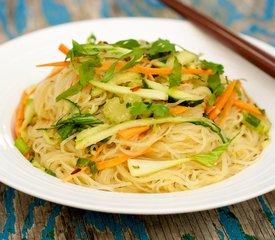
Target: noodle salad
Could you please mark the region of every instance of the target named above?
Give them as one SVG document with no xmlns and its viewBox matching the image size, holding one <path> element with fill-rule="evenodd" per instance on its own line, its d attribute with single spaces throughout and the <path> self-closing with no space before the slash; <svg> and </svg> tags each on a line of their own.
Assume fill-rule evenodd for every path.
<svg viewBox="0 0 275 240">
<path fill-rule="evenodd" d="M 246 92 L 241 81 L 237 79 L 231 80 L 226 76 L 222 65 L 202 59 L 202 57 L 164 39 L 160 39 L 150 42 L 132 39 L 122 40 L 111 44 L 97 40 L 92 34 L 83 45 L 73 40 L 71 50 L 61 43 L 59 49 L 65 56 L 65 61 L 36 65 L 40 67 L 53 67 L 52 72 L 42 81 L 24 91 L 16 111 L 15 130 L 15 145 L 24 156 L 37 168 L 66 182 L 107 191 L 154 193 L 181 191 L 198 188 L 220 181 L 237 173 L 254 162 L 271 139 L 268 134 L 272 124 L 266 116 L 265 111 L 257 106 Z"/>
</svg>

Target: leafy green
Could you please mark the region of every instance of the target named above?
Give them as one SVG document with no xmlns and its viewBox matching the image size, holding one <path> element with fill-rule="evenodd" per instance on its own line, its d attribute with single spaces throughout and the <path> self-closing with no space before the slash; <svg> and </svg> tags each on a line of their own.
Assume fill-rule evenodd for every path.
<svg viewBox="0 0 275 240">
<path fill-rule="evenodd" d="M 90 79 L 91 81 L 95 73 L 94 67 L 97 67 L 101 65 L 99 57 L 95 56 L 93 56 L 89 58 L 89 60 L 82 63 L 81 64 L 79 70 L 79 74 L 80 80 L 76 84 L 72 86 L 68 89 L 56 97 L 56 101 L 60 101 L 62 99 L 72 96 L 76 94 L 84 88 L 89 82 Z"/>
<path fill-rule="evenodd" d="M 94 76 L 95 72 L 94 67 L 97 67 L 101 65 L 100 60 L 97 56 L 94 56 L 91 60 L 91 58 L 87 61 L 82 63 L 79 69 L 80 80 L 79 81 L 81 86 L 84 87 L 88 84 L 88 83 L 90 79 L 91 81 Z"/>
<path fill-rule="evenodd" d="M 95 162 L 87 158 L 79 158 L 76 164 L 76 167 L 89 167 L 92 174 L 93 175 L 97 172 L 97 168 Z"/>
<path fill-rule="evenodd" d="M 129 39 L 125 40 L 122 40 L 117 42 L 111 45 L 118 47 L 126 48 L 129 49 L 133 49 L 139 47 L 140 47 L 140 43 L 136 40 L 134 39 Z"/>
<path fill-rule="evenodd" d="M 87 43 L 91 44 L 95 44 L 96 42 L 96 36 L 92 33 L 87 39 Z"/>
<path fill-rule="evenodd" d="M 199 125 L 210 128 L 211 130 L 219 135 L 223 143 L 227 142 L 227 141 L 224 137 L 221 132 L 221 130 L 215 123 L 208 121 L 201 120 L 197 120 L 193 121 L 191 119 L 190 123 L 192 123 L 196 125 Z"/>
<path fill-rule="evenodd" d="M 222 144 L 215 148 L 210 152 L 205 154 L 199 154 L 192 157 L 191 156 L 191 160 L 196 161 L 206 166 L 211 167 L 217 164 L 219 159 L 220 159 L 221 155 L 226 151 L 228 147 L 235 137 L 234 138 L 230 140 L 225 143 Z"/>
<path fill-rule="evenodd" d="M 161 104 L 157 104 L 153 103 L 152 104 L 140 102 L 134 102 L 130 111 L 130 113 L 134 116 L 136 116 L 144 114 L 149 115 L 149 116 L 153 114 L 156 117 L 164 117 L 169 115 L 170 113 L 169 108 Z"/>
<path fill-rule="evenodd" d="M 151 46 L 148 50 L 148 53 L 151 55 L 155 55 L 161 53 L 174 53 L 176 51 L 175 46 L 175 44 L 170 43 L 170 41 L 162 39 L 158 39 L 157 41 L 153 42 Z"/>
<path fill-rule="evenodd" d="M 114 75 L 115 74 L 125 70 L 132 67 L 139 62 L 143 55 L 145 50 L 143 49 L 135 49 L 130 52 L 123 55 L 116 61 L 112 64 L 106 72 L 102 80 L 102 82 L 108 82 Z M 118 62 L 122 60 L 128 59 L 129 57 L 130 59 L 122 68 L 117 71 L 115 71 L 115 68 Z"/>
<path fill-rule="evenodd" d="M 214 73 L 220 74 L 219 75 L 224 73 L 224 69 L 223 65 L 208 61 L 204 60 L 202 60 L 201 63 L 201 67 L 204 69 L 211 69 L 215 72 Z"/>
<path fill-rule="evenodd" d="M 48 128 L 41 128 L 37 129 L 40 130 L 57 129 L 58 132 L 62 140 L 66 139 L 67 138 L 75 132 L 79 131 L 88 126 L 91 126 L 95 124 L 102 124 L 103 122 L 92 115 L 93 114 L 88 113 L 84 114 L 80 114 L 76 113 L 77 114 L 73 114 L 71 117 L 64 119 L 60 119 L 56 124 L 52 125 Z"/>
<path fill-rule="evenodd" d="M 56 101 L 59 101 L 63 99 L 74 95 L 78 93 L 83 87 L 80 83 L 81 82 L 77 82 L 77 83 L 62 93 L 56 97 Z"/>
<path fill-rule="evenodd" d="M 172 87 L 179 86 L 181 82 L 181 74 L 182 76 L 181 71 L 182 67 L 177 58 L 175 58 L 174 63 L 173 70 L 171 74 L 169 76 L 169 87 Z"/>
<path fill-rule="evenodd" d="M 130 112 L 132 115 L 136 116 L 140 115 L 144 113 L 148 110 L 148 105 L 142 102 L 134 102 L 132 105 Z"/>
<path fill-rule="evenodd" d="M 169 115 L 170 113 L 169 108 L 161 104 L 151 104 L 150 108 L 149 106 L 149 111 L 150 111 L 155 115 L 153 116 L 160 117 L 164 117 Z"/>
</svg>

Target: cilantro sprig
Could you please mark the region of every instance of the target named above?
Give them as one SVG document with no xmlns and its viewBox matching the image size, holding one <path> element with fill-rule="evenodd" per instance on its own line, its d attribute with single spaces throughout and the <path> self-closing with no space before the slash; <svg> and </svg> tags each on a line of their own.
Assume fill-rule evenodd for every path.
<svg viewBox="0 0 275 240">
<path fill-rule="evenodd" d="M 156 117 L 165 117 L 169 115 L 170 113 L 169 108 L 161 104 L 152 103 L 134 102 L 131 107 L 130 112 L 133 116 L 146 115 L 150 116 L 152 115 Z"/>
</svg>

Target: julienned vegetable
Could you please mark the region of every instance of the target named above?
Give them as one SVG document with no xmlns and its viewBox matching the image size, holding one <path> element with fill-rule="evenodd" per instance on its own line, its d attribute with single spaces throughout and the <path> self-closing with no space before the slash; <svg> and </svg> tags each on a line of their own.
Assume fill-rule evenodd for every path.
<svg viewBox="0 0 275 240">
<path fill-rule="evenodd" d="M 161 118 L 157 119 L 151 118 L 134 120 L 125 122 L 100 131 L 95 132 L 93 128 L 84 130 L 77 136 L 76 141 L 76 149 L 83 149 L 90 145 L 95 144 L 111 136 L 116 134 L 120 131 L 124 129 L 135 127 L 166 123 L 191 123 L 197 125 L 201 125 L 210 128 L 214 132 L 218 134 L 223 142 L 227 141 L 226 140 L 221 133 L 221 129 L 218 126 L 206 119 L 185 118 L 179 117 L 169 117 L 167 118 Z"/>
<path fill-rule="evenodd" d="M 16 114 L 15 131 L 16 138 L 15 145 L 34 166 L 51 175 L 55 175 L 65 182 L 69 181 L 84 186 L 110 191 L 159 193 L 198 188 L 234 175 L 255 160 L 269 141 L 269 132 L 271 124 L 264 110 L 258 107 L 246 92 L 239 79 L 232 80 L 224 74 L 224 67 L 220 64 L 200 59 L 200 55 L 191 52 L 165 39 L 158 39 L 152 42 L 133 39 L 122 40 L 112 43 L 98 41 L 92 34 L 84 45 L 73 40 L 71 49 L 63 44 L 57 49 L 66 56 L 64 61 L 55 61 L 37 66 L 42 67 L 54 67 L 53 71 L 39 84 L 24 91 Z"/>
<path fill-rule="evenodd" d="M 203 154 L 199 154 L 192 157 L 179 159 L 175 160 L 155 161 L 151 161 L 142 159 L 138 160 L 139 159 L 132 159 L 128 160 L 128 167 L 130 172 L 132 176 L 138 177 L 150 174 L 169 168 L 191 161 L 196 161 L 208 167 L 211 167 L 217 164 L 221 156 L 227 149 L 231 141 L 229 141 L 212 150 L 211 152 Z"/>
</svg>

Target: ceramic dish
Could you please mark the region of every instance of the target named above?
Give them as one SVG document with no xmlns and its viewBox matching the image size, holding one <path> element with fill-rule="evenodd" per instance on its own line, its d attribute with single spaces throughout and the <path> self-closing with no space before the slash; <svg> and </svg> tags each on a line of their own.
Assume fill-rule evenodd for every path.
<svg viewBox="0 0 275 240">
<path fill-rule="evenodd" d="M 204 58 L 223 64 L 227 75 L 232 79 L 237 78 L 244 78 L 248 80 L 244 84 L 248 92 L 259 105 L 266 109 L 271 121 L 275 124 L 275 113 L 274 109 L 275 95 L 275 81 L 270 77 L 215 40 L 200 31 L 187 21 L 177 20 L 137 18 L 120 18 L 115 19 L 94 20 L 67 24 L 38 31 L 8 42 L 0 46 L 0 91 L 0 181 L 20 191 L 46 200 L 65 205 L 84 209 L 117 213 L 146 214 L 162 214 L 190 212 L 220 207 L 249 199 L 275 189 L 275 140 L 270 144 L 261 155 L 260 159 L 251 166 L 238 174 L 221 182 L 200 189 L 182 192 L 158 194 L 137 194 L 105 192 L 78 186 L 68 183 L 62 183 L 59 179 L 52 177 L 33 167 L 18 151 L 14 146 L 14 142 L 12 134 L 12 128 L 14 113 L 23 89 L 32 84 L 38 82 L 49 73 L 49 69 L 36 69 L 35 64 L 60 60 L 65 57 L 56 50 L 61 41 L 70 47 L 72 38 L 83 43 L 92 32 L 96 35 L 98 39 L 112 42 L 123 39 L 134 38 L 152 41 L 158 38 L 164 38 L 176 43 L 196 53 L 204 53 Z M 275 49 L 255 39 L 247 38 L 258 46 L 275 55 Z M 273 141 L 275 137 L 274 126 L 270 133 Z"/>
</svg>

